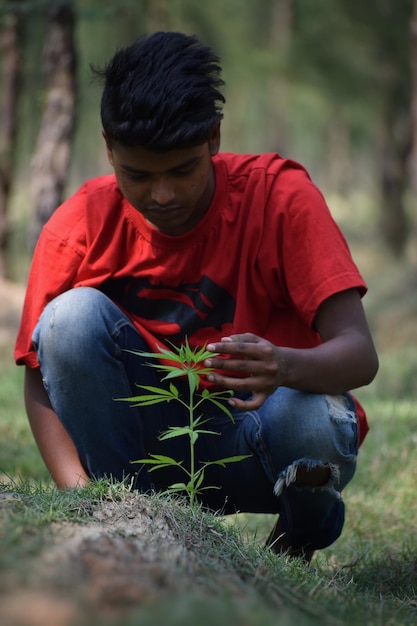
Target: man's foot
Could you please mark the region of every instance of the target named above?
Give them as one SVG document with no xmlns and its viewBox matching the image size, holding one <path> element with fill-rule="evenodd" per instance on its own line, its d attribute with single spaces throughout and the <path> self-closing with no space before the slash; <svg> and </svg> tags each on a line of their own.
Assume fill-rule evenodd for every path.
<svg viewBox="0 0 417 626">
<path fill-rule="evenodd" d="M 307 564 L 309 564 L 314 554 L 314 550 L 306 550 L 302 548 L 294 548 L 287 542 L 286 533 L 282 528 L 279 517 L 275 526 L 271 532 L 266 542 L 266 547 L 268 547 L 276 554 L 286 554 L 291 558 L 300 558 Z"/>
</svg>

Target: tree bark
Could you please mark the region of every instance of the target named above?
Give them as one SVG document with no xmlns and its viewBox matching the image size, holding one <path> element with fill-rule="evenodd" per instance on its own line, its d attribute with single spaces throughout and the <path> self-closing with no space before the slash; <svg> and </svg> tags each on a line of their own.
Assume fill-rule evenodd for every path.
<svg viewBox="0 0 417 626">
<path fill-rule="evenodd" d="M 403 256 L 409 233 L 409 225 L 404 200 L 405 192 L 409 182 L 407 165 L 410 153 L 409 118 L 404 116 L 404 111 L 396 105 L 396 97 L 394 92 L 388 95 L 390 102 L 383 120 L 383 140 L 381 165 L 382 217 L 382 235 L 391 252 L 398 257 Z"/>
<path fill-rule="evenodd" d="M 411 82 L 412 88 L 411 107 L 412 129 L 412 134 L 413 140 L 410 161 L 410 178 L 413 188 L 417 193 L 417 0 L 414 0 L 414 13 L 411 22 Z"/>
<path fill-rule="evenodd" d="M 76 116 L 76 54 L 74 40 L 75 14 L 72 0 L 68 0 L 60 3 L 53 2 L 49 11 L 47 35 L 44 50 L 44 69 L 46 76 L 46 96 L 37 144 L 32 163 L 31 180 L 31 193 L 33 217 L 29 235 L 29 245 L 33 249 L 43 226 L 62 201 L 63 190 L 67 181 Z"/>
<path fill-rule="evenodd" d="M 385 42 L 384 52 L 381 62 L 385 78 L 385 105 L 381 119 L 382 125 L 381 174 L 381 215 L 382 235 L 390 250 L 397 258 L 404 254 L 409 233 L 409 221 L 405 205 L 405 193 L 410 186 L 409 166 L 412 144 L 412 99 L 411 76 L 407 75 L 404 80 L 404 71 L 410 72 L 410 57 L 408 52 L 403 58 L 396 53 L 387 35 Z"/>
<path fill-rule="evenodd" d="M 9 273 L 7 266 L 7 249 L 9 229 L 8 218 L 8 204 L 15 160 L 15 142 L 17 131 L 17 115 L 21 81 L 21 66 L 23 30 L 22 25 L 22 16 L 17 2 L 13 3 L 14 9 L 8 1 L 4 7 L 4 20 L 0 32 L 1 68 L 2 72 L 0 96 L 1 100 L 0 109 L 0 278 L 7 278 Z"/>
<path fill-rule="evenodd" d="M 285 155 L 291 142 L 288 133 L 288 114 L 290 107 L 290 86 L 287 76 L 287 64 L 292 35 L 293 22 L 293 0 L 272 0 L 271 7 L 269 36 L 269 47 L 276 59 L 276 65 L 281 69 L 269 79 L 269 101 L 273 107 L 269 117 L 268 134 L 265 145 L 270 149 Z"/>
</svg>

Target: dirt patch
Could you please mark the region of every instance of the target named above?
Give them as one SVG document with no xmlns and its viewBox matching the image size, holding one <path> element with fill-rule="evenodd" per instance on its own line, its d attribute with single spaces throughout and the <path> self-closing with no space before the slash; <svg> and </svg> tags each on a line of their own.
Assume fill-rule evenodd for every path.
<svg viewBox="0 0 417 626">
<path fill-rule="evenodd" d="M 0 583 L 0 623 L 4 626 L 69 626 L 85 624 L 113 624 L 144 606 L 155 606 L 165 598 L 196 594 L 208 597 L 226 593 L 229 597 L 246 598 L 253 596 L 253 588 L 238 575 L 230 562 L 223 560 L 221 550 L 212 550 L 212 540 L 219 542 L 219 532 L 204 524 L 185 533 L 176 526 L 175 517 L 164 505 L 157 511 L 152 505 L 153 499 L 140 494 L 131 494 L 119 502 L 105 502 L 95 506 L 87 522 L 53 524 L 48 531 L 39 554 L 26 562 L 23 570 L 16 564 Z M 2 508 L 9 506 L 7 502 L 3 502 Z"/>
</svg>

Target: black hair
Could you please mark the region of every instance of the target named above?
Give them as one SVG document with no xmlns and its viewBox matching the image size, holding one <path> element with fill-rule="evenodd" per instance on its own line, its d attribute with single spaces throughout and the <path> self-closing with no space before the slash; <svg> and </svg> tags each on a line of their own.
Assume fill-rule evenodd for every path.
<svg viewBox="0 0 417 626">
<path fill-rule="evenodd" d="M 103 128 L 110 142 L 115 141 L 128 146 L 140 146 L 152 151 L 166 151 L 199 145 L 208 140 L 215 125 L 223 117 L 221 108 L 225 100 L 220 89 L 224 86 L 219 59 L 211 48 L 201 43 L 197 37 L 175 32 L 157 32 L 148 36 L 142 36 L 129 46 L 118 51 L 103 70 L 92 70 L 105 79 L 101 103 L 101 117 Z"/>
</svg>

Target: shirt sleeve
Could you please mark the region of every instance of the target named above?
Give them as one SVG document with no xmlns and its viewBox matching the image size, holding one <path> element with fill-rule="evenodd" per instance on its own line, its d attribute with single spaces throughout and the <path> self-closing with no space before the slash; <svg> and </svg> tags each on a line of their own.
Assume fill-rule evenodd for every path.
<svg viewBox="0 0 417 626">
<path fill-rule="evenodd" d="M 285 177 L 285 210 L 281 216 L 282 223 L 281 236 L 277 249 L 280 256 L 281 279 L 284 283 L 289 298 L 294 308 L 307 325 L 311 327 L 320 305 L 324 300 L 338 292 L 357 287 L 362 297 L 366 293 L 367 287 L 353 259 L 345 237 L 333 218 L 321 193 L 305 173 L 291 169 Z"/>
</svg>

